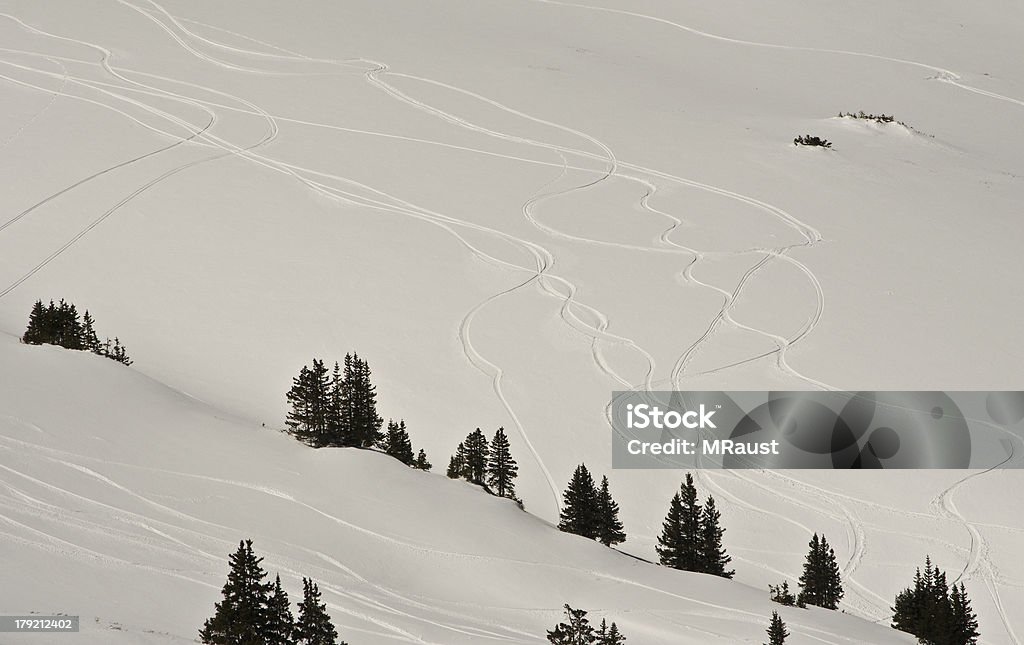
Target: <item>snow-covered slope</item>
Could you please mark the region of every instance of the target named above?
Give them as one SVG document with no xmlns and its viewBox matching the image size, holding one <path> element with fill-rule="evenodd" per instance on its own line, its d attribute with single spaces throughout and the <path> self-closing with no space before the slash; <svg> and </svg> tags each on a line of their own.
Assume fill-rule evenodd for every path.
<svg viewBox="0 0 1024 645">
<path fill-rule="evenodd" d="M 543 632 L 557 621 L 559 607 L 566 601 L 617 621 L 635 643 L 657 644 L 758 642 L 773 607 L 763 591 L 720 579 L 661 568 L 556 530 L 551 525 L 467 484 L 408 469 L 387 456 L 348 449 L 312 450 L 277 432 L 237 420 L 108 360 L 78 352 L 25 346 L 6 336 L 0 339 L 4 387 L 0 396 L 0 537 L 5 567 L 0 603 L 6 613 L 61 611 L 82 615 L 80 636 L 53 636 L 54 642 L 109 643 L 189 642 L 217 599 L 226 571 L 226 556 L 242 537 L 252 537 L 268 571 L 280 573 L 287 589 L 297 595 L 302 575 L 316 578 L 342 635 L 353 644 L 434 643 L 438 645 L 543 642 Z M 895 631 L 836 611 L 794 610 L 783 612 L 797 643 L 910 643 Z M 38 635 L 7 636 L 3 642 L 40 642 Z"/>
<path fill-rule="evenodd" d="M 521 466 L 520 491 L 530 512 L 547 521 L 556 518 L 558 493 L 579 461 L 610 476 L 636 554 L 648 558 L 679 472 L 610 472 L 610 431 L 604 413 L 612 390 L 630 387 L 932 389 L 961 387 L 1024 389 L 1020 290 L 1024 143 L 1024 45 L 1016 33 L 1024 11 L 1016 2 L 702 2 L 687 0 L 312 0 L 303 3 L 122 0 L 101 3 L 0 1 L 0 328 L 20 335 L 33 300 L 64 297 L 95 313 L 102 333 L 121 336 L 136 360 L 135 369 L 253 427 L 280 427 L 290 378 L 315 355 L 332 361 L 355 349 L 372 363 L 384 414 L 407 419 L 414 440 L 440 465 L 472 428 L 505 426 Z M 796 574 L 810 532 L 825 531 L 837 548 L 849 583 L 845 611 L 885 623 L 891 598 L 927 553 L 967 582 L 981 616 L 985 643 L 1019 645 L 1024 629 L 1024 570 L 1014 556 L 1024 546 L 1020 473 L 701 473 L 698 484 L 718 498 L 740 581 L 757 588 Z M 856 110 L 896 115 L 907 127 L 834 118 Z M 833 150 L 796 148 L 791 138 L 808 132 L 835 141 Z M 49 411 L 51 396 L 18 403 Z"/>
</svg>

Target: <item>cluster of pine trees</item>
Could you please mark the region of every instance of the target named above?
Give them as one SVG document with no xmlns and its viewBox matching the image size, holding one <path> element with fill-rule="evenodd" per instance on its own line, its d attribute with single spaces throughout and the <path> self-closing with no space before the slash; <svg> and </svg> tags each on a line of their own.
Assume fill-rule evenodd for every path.
<svg viewBox="0 0 1024 645">
<path fill-rule="evenodd" d="M 76 350 L 85 350 L 111 359 L 126 365 L 131 365 L 132 361 L 129 357 L 125 348 L 116 337 L 113 341 L 108 337 L 102 343 L 95 329 L 95 321 L 88 310 L 80 317 L 75 305 L 66 302 L 62 299 L 57 305 L 52 300 L 45 307 L 41 300 L 37 300 L 31 311 L 27 328 L 21 340 L 27 344 L 50 344 Z"/>
<path fill-rule="evenodd" d="M 894 602 L 892 627 L 913 634 L 925 645 L 975 645 L 979 639 L 978 622 L 963 584 L 948 584 L 945 572 L 932 564 L 930 557 L 926 557 L 924 572 L 917 568 L 913 585 L 899 593 Z"/>
<path fill-rule="evenodd" d="M 563 503 L 558 528 L 562 531 L 597 540 L 606 546 L 611 546 L 624 542 L 626 537 L 623 525 L 619 518 L 619 507 L 610 494 L 608 478 L 603 475 L 600 487 L 596 486 L 592 477 L 585 464 L 581 464 L 576 469 L 563 495 Z"/>
<path fill-rule="evenodd" d="M 428 461 L 426 453 L 422 448 L 415 454 L 404 420 L 397 422 L 389 420 L 386 432 L 378 443 L 378 447 L 386 453 L 407 465 L 420 470 L 429 471 L 433 465 Z"/>
<path fill-rule="evenodd" d="M 606 619 L 602 619 L 600 627 L 595 629 L 590 623 L 585 610 L 574 609 L 567 604 L 564 607 L 567 621 L 557 624 L 554 629 L 547 632 L 547 641 L 554 645 L 621 645 L 626 642 L 626 637 L 620 633 L 615 621 L 609 626 Z"/>
<path fill-rule="evenodd" d="M 682 570 L 709 574 L 731 579 L 736 571 L 727 568 L 731 560 L 722 543 L 725 529 L 720 526 L 720 515 L 713 497 L 709 496 L 703 506 L 699 503 L 697 491 L 691 474 L 687 473 L 679 491 L 673 496 L 656 549 L 662 565 Z"/>
<path fill-rule="evenodd" d="M 207 620 L 199 633 L 202 643 L 212 645 L 347 645 L 338 641 L 338 634 L 323 603 L 317 583 L 303 577 L 303 599 L 298 605 L 298 619 L 293 617 L 288 596 L 282 587 L 279 574 L 273 583 L 265 581 L 267 574 L 262 567 L 263 558 L 255 556 L 251 540 L 244 540 L 229 558 L 230 569 L 227 580 L 222 590 L 222 601 L 215 603 L 215 615 Z"/>
<path fill-rule="evenodd" d="M 769 585 L 771 600 L 780 604 L 802 608 L 808 605 L 812 605 L 836 611 L 839 602 L 845 594 L 842 584 L 840 571 L 833 548 L 829 545 L 826 536 L 814 534 L 809 544 L 809 550 L 804 563 L 802 573 L 799 579 L 799 590 L 796 595 L 791 592 L 787 580 L 779 585 Z"/>
<path fill-rule="evenodd" d="M 314 358 L 311 366 L 303 366 L 286 396 L 290 408 L 286 421 L 289 433 L 312 447 L 340 447 L 377 448 L 414 468 L 429 471 L 432 467 L 423 448 L 415 452 L 404 419 L 397 421 L 389 420 L 386 432 L 382 432 L 383 418 L 378 414 L 376 400 L 376 387 L 372 384 L 369 363 L 353 352 L 345 355 L 343 366 L 336 362 L 330 372 L 323 360 Z"/>
<path fill-rule="evenodd" d="M 450 459 L 446 475 L 453 479 L 464 479 L 483 488 L 495 495 L 509 498 L 521 503 L 515 493 L 515 481 L 518 475 L 518 464 L 511 454 L 510 444 L 503 428 L 499 427 L 490 443 L 480 428 L 476 428 L 458 446 L 456 452 Z"/>
</svg>

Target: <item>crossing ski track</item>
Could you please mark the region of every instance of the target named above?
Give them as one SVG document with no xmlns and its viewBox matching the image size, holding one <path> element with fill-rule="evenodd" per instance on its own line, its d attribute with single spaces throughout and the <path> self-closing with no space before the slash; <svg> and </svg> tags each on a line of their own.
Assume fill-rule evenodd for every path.
<svg viewBox="0 0 1024 645">
<path fill-rule="evenodd" d="M 40 69 L 36 73 L 60 79 L 60 88 L 52 90 L 2 75 L 8 81 L 52 94 L 49 102 L 4 143 L 9 143 L 60 97 L 83 101 L 114 111 L 174 143 L 107 168 L 62 189 L 0 225 L 0 233 L 41 206 L 91 180 L 188 142 L 221 151 L 217 154 L 174 167 L 134 190 L 0 293 L 1 298 L 44 267 L 134 197 L 174 175 L 196 165 L 235 155 L 269 169 L 291 175 L 314 192 L 346 203 L 403 214 L 436 225 L 456 237 L 477 258 L 527 276 L 524 280 L 485 299 L 465 315 L 457 331 L 468 361 L 492 379 L 492 387 L 547 480 L 557 508 L 559 501 L 558 488 L 501 387 L 505 372 L 472 346 L 472 322 L 479 312 L 497 300 L 534 284 L 562 303 L 558 315 L 568 327 L 590 338 L 595 366 L 610 379 L 627 388 L 682 385 L 692 358 L 723 323 L 772 339 L 778 349 L 714 369 L 725 369 L 775 353 L 777 369 L 820 389 L 834 389 L 795 370 L 786 361 L 786 351 L 813 331 L 825 308 L 821 284 L 807 266 L 785 254 L 791 249 L 815 244 L 823 239 L 820 233 L 784 211 L 762 201 L 715 186 L 619 160 L 606 144 L 578 130 L 540 119 L 464 89 L 432 79 L 391 71 L 386 64 L 360 59 L 313 59 L 228 30 L 191 20 L 175 18 L 154 1 L 150 10 L 119 0 L 120 4 L 148 18 L 187 52 L 211 64 L 250 74 L 297 75 L 329 73 L 269 71 L 225 61 L 198 49 L 188 38 L 232 55 L 345 68 L 345 73 L 362 73 L 370 84 L 412 107 L 468 130 L 552 153 L 560 158 L 560 163 L 386 133 L 349 129 L 333 124 L 300 121 L 272 115 L 241 97 L 184 81 L 112 66 L 110 52 L 98 45 L 36 30 L 12 15 L 0 14 L 38 35 L 79 43 L 103 54 L 98 64 L 119 85 L 71 76 L 59 57 L 36 52 L 1 51 L 39 56 L 63 68 L 60 74 Z M 683 279 L 721 294 L 724 303 L 705 331 L 677 359 L 667 380 L 654 381 L 655 359 L 632 340 L 609 332 L 610 320 L 599 311 L 577 300 L 575 284 L 551 272 L 557 258 L 538 243 L 439 213 L 338 175 L 285 163 L 255 151 L 277 137 L 279 120 L 411 141 L 550 166 L 560 173 L 522 205 L 523 215 L 535 228 L 553 238 L 647 252 L 674 253 L 693 257 L 681 271 Z M 790 246 L 730 252 L 760 256 L 730 291 L 701 281 L 693 275 L 693 268 L 712 254 L 678 244 L 672 238 L 683 219 L 649 206 L 658 189 L 656 179 L 725 196 L 777 217 L 800 234 L 805 241 Z M 539 221 L 535 210 L 545 202 L 615 179 L 636 183 L 644 190 L 639 203 L 644 211 L 672 222 L 659 236 L 660 246 L 631 245 L 567 234 Z M 772 261 L 788 262 L 804 274 L 816 292 L 815 312 L 799 332 L 789 339 L 736 321 L 731 314 L 732 306 L 758 271 Z M 430 84 L 468 96 L 519 117 L 575 135 L 600 152 L 568 147 L 490 129 L 428 104 L 382 80 L 386 76 Z M 930 78 L 982 96 L 1023 106 L 1023 101 L 964 84 L 960 76 L 949 70 L 919 62 L 859 52 L 759 43 L 711 34 L 665 19 L 630 11 L 549 0 L 531 0 L 545 4 L 621 14 L 661 23 L 700 36 L 738 45 L 869 58 L 920 67 L 936 74 Z M 984 577 L 1013 643 L 1019 643 L 999 598 L 996 577 L 981 531 L 959 514 L 952 499 L 959 485 L 986 472 L 974 473 L 937 496 L 936 512 L 962 521 L 971 536 L 970 556 L 961 577 L 985 570 Z M 849 523 L 851 553 L 843 572 L 862 592 L 886 602 L 856 582 L 853 574 L 865 551 L 864 525 L 834 491 L 816 490 L 793 477 L 772 473 L 775 477 L 788 480 L 820 500 L 829 501 Z M 261 117 L 268 125 L 268 133 L 255 144 L 237 145 L 213 134 L 218 108 Z M 458 227 L 482 232 L 518 245 L 535 259 L 535 267 L 524 266 L 487 254 L 458 234 Z M 641 354 L 648 366 L 641 384 L 616 372 L 600 352 L 600 343 L 625 344 Z M 82 86 L 191 132 L 186 138 L 150 125 L 110 103 L 69 93 L 68 85 Z M 168 98 L 207 113 L 209 121 L 201 126 L 129 97 L 129 93 Z M 184 27 L 183 22 L 231 34 L 273 50 L 277 53 L 240 49 L 200 36 Z M 143 77 L 220 96 L 228 103 L 218 104 L 132 79 Z M 594 180 L 564 188 L 551 189 L 571 171 L 596 175 Z M 717 473 L 707 482 L 739 507 L 753 507 L 722 486 Z M 567 163 L 569 157 L 604 165 L 601 169 Z M 818 505 L 787 496 L 791 502 L 829 514 Z M 27 72 L 28 67 L 0 61 Z M 869 500 L 850 500 L 872 506 Z"/>
<path fill-rule="evenodd" d="M 615 373 L 601 356 L 598 341 L 605 340 L 617 343 L 623 342 L 635 348 L 643 354 L 649 365 L 646 381 L 650 385 L 654 369 L 653 358 L 637 346 L 632 340 L 613 335 L 606 331 L 609 323 L 604 316 L 592 308 L 583 306 L 589 314 L 597 316 L 600 321 L 594 326 L 582 320 L 574 311 L 576 287 L 564 279 L 547 274 L 548 268 L 553 265 L 554 259 L 546 249 L 542 250 L 538 246 L 520 239 L 513 240 L 524 246 L 537 257 L 538 267 L 537 275 L 541 277 L 541 284 L 546 292 L 564 301 L 559 315 L 574 329 L 593 336 L 592 344 L 595 363 L 602 371 L 623 385 L 630 383 Z M 503 373 L 473 349 L 469 335 L 472 319 L 482 306 L 533 282 L 528 280 L 514 288 L 496 295 L 468 314 L 460 327 L 460 337 L 463 341 L 468 359 L 479 369 L 492 376 L 496 393 L 536 458 L 548 481 L 557 508 L 558 502 L 558 491 L 552 477 L 527 436 L 524 428 L 501 391 L 500 383 Z M 559 154 L 563 152 L 582 154 L 590 158 L 595 158 L 593 153 L 562 148 L 533 140 L 527 140 L 473 125 L 458 117 L 431 107 L 403 93 L 379 79 L 379 75 L 388 71 L 387 65 L 365 61 L 375 66 L 365 73 L 368 80 L 398 99 L 464 127 L 483 132 L 494 137 L 556 150 Z M 607 179 L 616 173 L 617 160 L 609 148 L 595 139 L 581 132 L 527 115 L 480 96 L 443 83 L 447 88 L 462 92 L 528 119 L 542 123 L 577 135 L 602 149 L 604 156 L 596 158 L 606 160 L 611 165 L 603 176 L 592 182 L 560 191 L 555 194 L 567 194 L 575 190 L 581 190 Z M 120 80 L 129 82 L 133 85 L 158 94 L 183 101 L 193 105 L 200 105 L 195 100 L 129 79 L 110 68 L 109 59 L 109 52 L 100 47 L 77 41 L 88 46 L 92 46 L 103 53 L 101 64 L 108 73 Z M 239 66 L 228 63 L 223 63 L 217 58 L 204 54 L 188 44 L 180 36 L 174 35 L 174 40 L 190 53 L 210 63 L 219 64 L 233 70 L 238 70 Z M 736 198 L 754 204 L 755 200 L 714 187 L 704 185 L 679 178 L 679 180 L 691 185 Z M 160 23 L 163 30 L 169 33 L 174 32 L 150 13 L 122 0 L 119 0 L 120 4 L 133 8 L 153 22 Z M 156 8 L 189 36 L 196 37 L 155 3 L 149 3 Z M 527 215 L 531 206 L 544 199 L 554 196 L 550 195 L 531 199 L 523 208 Z M 250 104 L 252 108 L 276 127 L 276 121 L 264 111 Z M 799 228 L 792 217 L 785 213 L 777 212 L 784 221 Z M 553 287 L 549 280 L 553 280 L 569 289 L 567 294 Z M 223 147 L 231 145 L 215 137 L 205 137 Z M 353 59 L 332 62 L 348 66 L 353 63 Z M 240 68 L 249 73 L 265 73 L 253 68 Z M 240 97 L 227 95 L 232 100 L 239 103 L 246 103 Z M 224 50 L 242 51 L 222 44 Z M 233 154 L 245 154 L 248 150 L 240 150 L 236 149 Z M 265 157 L 260 157 L 261 161 L 277 165 Z M 290 54 L 292 59 L 302 59 L 302 55 Z M 509 263 L 498 260 L 499 265 L 509 266 Z M 777 210 L 772 207 L 758 203 L 769 210 Z M 26 277 L 8 289 L 15 287 L 30 276 Z M 426 82 L 439 83 L 428 79 L 418 79 Z M 816 231 L 812 235 L 820 239 Z M 201 88 L 207 91 L 213 91 L 209 88 Z M 493 261 L 495 257 L 484 258 Z M 206 42 L 212 42 L 207 39 L 201 39 Z M 278 55 L 264 54 L 272 57 Z M 399 76 L 413 77 L 404 74 Z M 410 204 L 415 209 L 419 208 Z"/>
<path fill-rule="evenodd" d="M 185 513 L 140 494 L 99 472 L 97 468 L 143 470 L 185 478 L 196 478 L 216 484 L 242 488 L 300 506 L 374 540 L 382 540 L 393 546 L 414 550 L 428 558 L 452 558 L 500 561 L 533 568 L 570 571 L 608 580 L 688 602 L 702 608 L 724 612 L 729 620 L 760 625 L 764 618 L 760 614 L 715 603 L 651 586 L 637 580 L 559 563 L 486 556 L 439 550 L 369 530 L 327 513 L 288 494 L 260 485 L 227 479 L 118 462 L 36 444 L 0 434 L 0 441 L 32 448 L 37 459 L 43 459 L 86 475 L 153 509 L 159 515 L 141 514 L 49 482 L 0 463 L 0 472 L 53 494 L 93 506 L 126 526 L 145 530 L 149 538 L 127 530 L 114 529 L 99 519 L 69 516 L 61 507 L 37 500 L 8 479 L 0 479 L 0 486 L 21 500 L 22 504 L 14 504 L 0 496 L 0 510 L 45 518 L 57 514 L 61 521 L 103 536 L 107 540 L 144 547 L 157 553 L 166 552 L 183 555 L 209 568 L 203 571 L 214 577 L 222 564 L 222 558 L 214 548 L 227 551 L 234 543 L 233 528 Z M 465 614 L 426 604 L 388 587 L 374 583 L 326 554 L 286 541 L 276 541 L 280 545 L 315 556 L 356 582 L 401 605 L 397 606 L 327 582 L 321 582 L 321 590 L 347 601 L 346 605 L 328 604 L 332 609 L 367 620 L 394 634 L 395 638 L 407 642 L 445 644 L 421 639 L 410 632 L 371 614 L 352 611 L 352 603 L 464 634 L 498 640 L 509 640 L 509 636 L 532 639 L 537 637 L 507 625 L 464 625 Z M 38 548 L 60 548 L 65 555 L 98 560 L 110 566 L 141 566 L 136 562 L 117 558 L 52 535 L 18 521 L 0 511 L 0 521 L 38 536 L 35 542 L 8 532 L 0 532 L 7 538 Z M 180 579 L 211 589 L 220 587 L 165 567 L 145 565 L 144 570 Z M 792 620 L 791 626 L 817 640 L 835 645 L 853 639 L 831 640 L 814 634 L 826 634 L 815 626 Z M 308 563 L 291 566 L 286 561 L 275 565 L 282 572 L 297 577 L 310 574 Z M 443 615 L 449 622 L 438 622 L 414 611 Z M 80 461 L 92 462 L 90 466 L 81 465 Z M 173 537 L 172 532 L 185 537 Z"/>
</svg>

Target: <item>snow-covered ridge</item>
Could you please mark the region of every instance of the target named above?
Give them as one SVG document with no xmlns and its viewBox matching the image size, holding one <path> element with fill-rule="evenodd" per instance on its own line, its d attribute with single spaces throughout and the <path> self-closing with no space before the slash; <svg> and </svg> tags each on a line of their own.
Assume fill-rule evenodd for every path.
<svg viewBox="0 0 1024 645">
<path fill-rule="evenodd" d="M 905 2 L 868 4 L 665 0 L 503 1 L 315 0 L 286 8 L 278 1 L 125 0 L 105 3 L 0 1 L 0 175 L 8 188 L 0 199 L 0 331 L 20 335 L 32 301 L 54 297 L 86 303 L 131 346 L 138 372 L 194 397 L 181 411 L 154 394 L 123 423 L 111 417 L 93 441 L 116 454 L 116 438 L 136 448 L 123 456 L 162 469 L 145 426 L 162 427 L 162 413 L 243 438 L 305 463 L 355 458 L 302 452 L 259 426 L 281 426 L 288 379 L 312 356 L 340 356 L 354 348 L 373 363 L 384 415 L 405 418 L 414 437 L 440 465 L 472 427 L 506 428 L 521 467 L 520 492 L 530 512 L 548 522 L 556 516 L 559 492 L 579 462 L 608 473 L 610 392 L 621 388 L 1021 389 L 1024 340 L 1019 293 L 1024 101 L 1020 3 Z M 809 535 L 826 531 L 841 560 L 848 591 L 843 610 L 885 625 L 891 600 L 927 554 L 966 581 L 979 612 L 986 644 L 1019 645 L 1024 573 L 1018 560 L 1022 531 L 1018 473 L 706 473 L 697 482 L 719 502 L 739 581 L 756 590 L 795 576 Z M 13 443 L 0 454 L 33 462 L 38 481 L 128 495 L 60 458 L 123 486 L 123 473 L 32 447 L 60 409 L 63 428 L 94 413 L 75 380 L 51 391 L 44 369 L 78 369 L 34 360 L 56 350 L 13 347 L 0 364 L 12 409 L 0 408 Z M 159 448 L 211 480 L 146 470 L 152 490 L 128 483 L 140 513 L 174 501 L 177 487 L 212 514 L 246 505 L 289 514 L 299 509 L 287 495 L 341 519 L 358 500 L 306 498 L 295 466 L 268 478 L 217 472 L 238 442 L 225 439 L 214 456 L 179 445 L 177 424 Z M 648 558 L 681 472 L 609 472 L 629 535 L 625 550 Z M 829 116 L 860 106 L 897 115 L 929 138 Z M 225 557 L 239 537 L 228 529 L 203 546 L 207 583 L 219 586 Z M 44 487 L 43 507 L 70 523 L 89 515 L 88 503 Z M 832 151 L 797 149 L 790 142 L 804 132 L 836 142 Z M 70 524 L 73 535 L 105 546 L 107 533 Z M 141 605 L 135 626 L 164 624 Z M 555 592 L 528 611 L 558 611 Z M 554 614 L 495 624 L 552 624 Z M 96 382 L 83 390 L 107 400 L 117 396 Z M 647 620 L 639 600 L 632 610 L 634 631 Z M 123 560 L 142 562 L 144 553 L 126 545 Z M 588 589 L 584 575 L 556 590 Z M 254 529 L 258 549 L 281 553 Z M 395 486 L 429 481 L 402 472 Z M 191 581 L 169 595 L 192 600 Z M 135 527 L 163 550 L 167 539 Z M 27 563 L 17 578 L 40 583 Z M 579 606 L 615 608 L 600 597 Z M 196 567 L 193 555 L 167 566 Z M 761 642 L 751 623 L 742 637 Z"/>
<path fill-rule="evenodd" d="M 268 571 L 280 573 L 287 588 L 294 593 L 303 574 L 316 578 L 343 637 L 351 643 L 537 643 L 555 622 L 565 601 L 616 621 L 634 642 L 656 645 L 758 639 L 773 608 L 765 591 L 707 576 L 679 572 L 645 563 L 586 540 L 558 532 L 553 526 L 465 483 L 410 469 L 379 453 L 347 449 L 311 449 L 282 434 L 232 418 L 126 368 L 82 352 L 21 345 L 6 336 L 0 342 L 4 384 L 0 398 L 0 535 L 6 573 L 0 603 L 8 613 L 63 612 L 82 615 L 82 643 L 190 642 L 217 599 L 226 571 L 226 557 L 242 537 L 252 537 Z M 910 643 L 895 631 L 835 611 L 784 609 L 795 643 Z M 6 637 L 5 642 L 28 642 L 34 637 Z"/>
</svg>

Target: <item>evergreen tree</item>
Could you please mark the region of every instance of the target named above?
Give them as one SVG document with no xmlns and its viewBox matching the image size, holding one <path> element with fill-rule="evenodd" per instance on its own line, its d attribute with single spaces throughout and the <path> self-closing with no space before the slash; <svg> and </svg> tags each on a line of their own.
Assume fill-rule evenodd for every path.
<svg viewBox="0 0 1024 645">
<path fill-rule="evenodd" d="M 38 345 L 47 342 L 45 330 L 46 320 L 46 311 L 41 300 L 37 300 L 34 305 L 30 313 L 28 326 L 22 338 L 22 343 Z"/>
<path fill-rule="evenodd" d="M 979 627 L 976 615 L 973 610 L 964 586 L 961 582 L 959 586 L 953 585 L 950 597 L 951 612 L 950 645 L 976 645 L 980 636 Z"/>
<path fill-rule="evenodd" d="M 601 484 L 598 490 L 596 501 L 598 526 L 597 527 L 597 539 L 606 546 L 612 546 L 624 542 L 626 538 L 623 525 L 619 517 L 619 507 L 612 497 L 609 490 L 609 482 L 607 476 L 603 476 Z"/>
<path fill-rule="evenodd" d="M 766 645 L 784 645 L 786 638 L 790 635 L 784 623 L 777 612 L 773 613 L 767 633 L 769 637 L 769 641 Z"/>
<path fill-rule="evenodd" d="M 59 333 L 56 344 L 66 348 L 78 350 L 83 349 L 82 340 L 82 328 L 78 313 L 74 304 L 66 303 L 62 300 L 60 304 L 61 310 L 61 324 L 59 328 Z"/>
<path fill-rule="evenodd" d="M 396 423 L 392 420 L 388 421 L 387 432 L 381 444 L 385 452 L 405 464 L 412 466 L 415 460 L 413 449 L 411 441 L 403 419 Z"/>
<path fill-rule="evenodd" d="M 608 633 L 604 640 L 599 643 L 599 645 L 622 645 L 626 642 L 626 637 L 620 633 L 616 623 L 612 622 L 608 630 Z"/>
<path fill-rule="evenodd" d="M 627 640 L 619 631 L 615 622 L 608 626 L 606 619 L 602 619 L 601 625 L 595 633 L 594 645 L 622 645 Z"/>
<path fill-rule="evenodd" d="M 269 593 L 268 602 L 268 616 L 266 629 L 264 636 L 266 645 L 293 645 L 294 621 L 290 608 L 289 599 L 287 594 L 282 587 L 279 574 L 277 575 Z"/>
<path fill-rule="evenodd" d="M 692 475 L 687 473 L 679 491 L 671 501 L 657 548 L 661 563 L 666 566 L 688 571 L 702 571 L 702 552 L 701 543 L 703 535 L 702 526 L 703 514 Z"/>
<path fill-rule="evenodd" d="M 515 482 L 518 472 L 518 467 L 517 463 L 510 453 L 510 445 L 503 429 L 499 427 L 491 443 L 486 470 L 486 481 L 491 490 L 500 497 L 515 497 Z"/>
<path fill-rule="evenodd" d="M 701 571 L 702 509 L 698 501 L 698 496 L 692 475 L 687 473 L 680 492 L 682 507 L 683 550 L 679 557 L 685 571 Z"/>
<path fill-rule="evenodd" d="M 348 429 L 345 424 L 343 410 L 343 381 L 339 364 L 335 361 L 331 374 L 328 390 L 328 397 L 326 409 L 326 441 L 328 446 L 339 447 L 348 445 L 347 437 Z"/>
<path fill-rule="evenodd" d="M 769 585 L 770 595 L 770 599 L 774 602 L 787 606 L 793 606 L 798 605 L 797 597 L 791 591 L 789 587 L 788 581 L 784 581 L 779 585 Z"/>
<path fill-rule="evenodd" d="M 338 634 L 326 609 L 326 605 L 321 603 L 321 595 L 317 584 L 309 579 L 303 577 L 303 601 L 298 604 L 299 614 L 295 627 L 294 637 L 296 645 L 337 645 Z"/>
<path fill-rule="evenodd" d="M 418 469 L 425 471 L 429 471 L 432 467 L 432 464 L 428 461 L 427 456 L 424 449 L 421 448 L 418 453 L 413 466 Z"/>
<path fill-rule="evenodd" d="M 467 436 L 463 444 L 464 448 L 464 477 L 472 483 L 479 485 L 486 485 L 487 468 L 489 457 L 489 448 L 487 439 L 479 427 Z"/>
<path fill-rule="evenodd" d="M 460 443 L 455 454 L 451 456 L 446 475 L 452 479 L 459 479 L 463 477 L 465 472 L 465 449 L 464 444 L 460 442 Z"/>
<path fill-rule="evenodd" d="M 202 643 L 216 645 L 263 645 L 269 621 L 268 605 L 271 586 L 263 581 L 266 575 L 261 565 L 262 560 L 253 553 L 251 539 L 240 542 L 238 549 L 229 558 L 230 569 L 227 580 L 222 590 L 222 601 L 215 604 L 215 615 L 207 620 L 200 632 Z"/>
<path fill-rule="evenodd" d="M 920 642 L 929 645 L 975 645 L 979 636 L 977 619 L 972 609 L 963 584 L 949 586 L 945 573 L 931 563 L 930 557 L 926 557 L 925 569 L 916 571 L 913 586 L 903 590 L 897 595 L 893 609 L 893 627 L 916 636 Z"/>
<path fill-rule="evenodd" d="M 342 422 L 345 445 L 360 447 L 371 447 L 380 441 L 383 418 L 378 415 L 376 405 L 376 388 L 372 385 L 370 368 L 367 362 L 359 358 L 358 353 L 346 354 L 344 361 L 344 374 L 340 391 L 342 406 Z"/>
<path fill-rule="evenodd" d="M 824 535 L 819 538 L 815 533 L 809 544 L 809 551 L 805 561 L 802 574 L 799 580 L 800 586 L 799 600 L 804 603 L 833 610 L 837 609 L 838 605 L 844 594 L 839 568 L 836 560 L 834 551 L 829 545 Z"/>
<path fill-rule="evenodd" d="M 291 407 L 286 422 L 292 434 L 302 441 L 314 447 L 322 447 L 328 445 L 330 439 L 327 426 L 329 403 L 330 405 L 328 372 L 322 360 L 313 359 L 313 368 L 303 366 L 286 396 Z"/>
<path fill-rule="evenodd" d="M 677 569 L 684 569 L 681 555 L 685 548 L 682 519 L 683 515 L 683 507 L 680 494 L 676 492 L 671 500 L 669 510 L 663 523 L 663 528 L 656 547 L 660 563 L 665 566 Z"/>
<path fill-rule="evenodd" d="M 556 625 L 554 629 L 547 632 L 547 641 L 553 645 L 593 645 L 595 641 L 594 629 L 589 623 L 586 610 L 575 610 L 567 604 L 564 607 L 568 621 Z"/>
<path fill-rule="evenodd" d="M 598 522 L 597 491 L 591 475 L 585 465 L 581 464 L 575 471 L 563 495 L 563 507 L 560 514 L 559 530 L 593 539 L 598 537 Z"/>
<path fill-rule="evenodd" d="M 297 376 L 293 378 L 293 385 L 286 395 L 286 399 L 290 407 L 286 421 L 290 434 L 303 441 L 309 443 L 311 433 L 310 429 L 313 422 L 310 397 L 311 385 L 311 372 L 308 366 L 303 366 Z"/>
<path fill-rule="evenodd" d="M 108 351 L 107 357 L 112 359 L 127 366 L 131 365 L 133 361 L 129 357 L 127 353 L 126 348 L 122 345 L 117 337 L 115 336 L 113 348 Z"/>
<path fill-rule="evenodd" d="M 726 578 L 732 578 L 736 572 L 727 568 L 732 558 L 726 554 L 722 541 L 724 530 L 720 525 L 720 513 L 717 509 L 713 497 L 709 496 L 704 506 L 701 526 L 700 549 L 700 571 L 706 573 Z"/>
<path fill-rule="evenodd" d="M 81 341 L 82 348 L 97 354 L 101 354 L 101 344 L 95 330 L 95 321 L 87 309 L 83 316 L 82 324 Z M 41 307 L 41 302 L 36 303 Z"/>
</svg>

